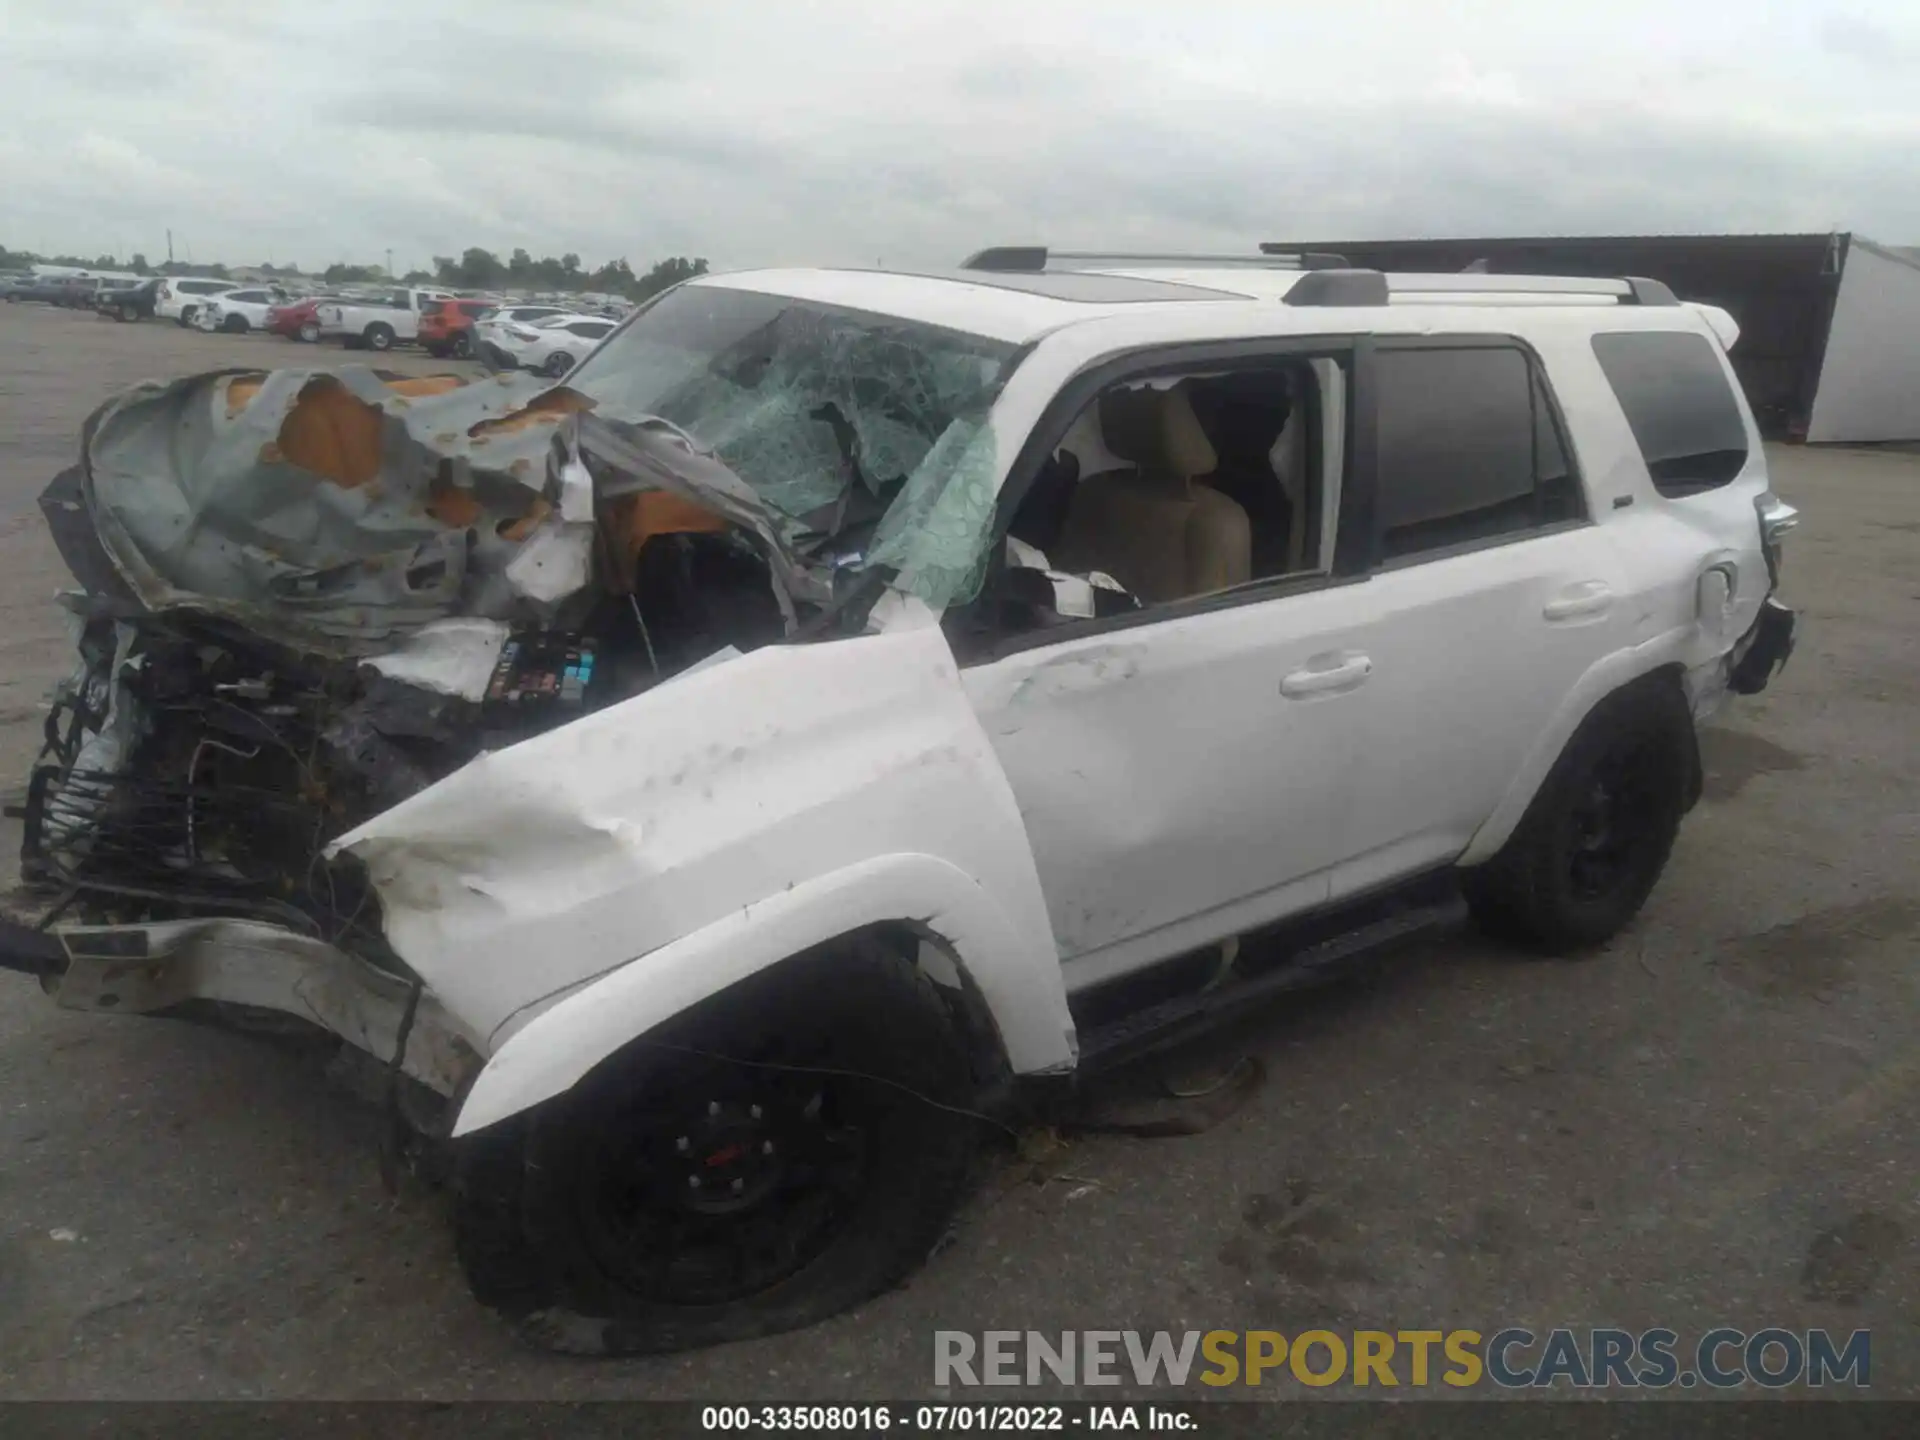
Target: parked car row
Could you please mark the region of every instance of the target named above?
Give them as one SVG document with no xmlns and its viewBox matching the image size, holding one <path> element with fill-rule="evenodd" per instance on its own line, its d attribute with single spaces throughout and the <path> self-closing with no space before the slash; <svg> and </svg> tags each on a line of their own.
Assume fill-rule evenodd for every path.
<svg viewBox="0 0 1920 1440">
<path fill-rule="evenodd" d="M 337 340 L 346 347 L 385 351 L 400 343 L 415 342 L 436 358 L 477 358 L 493 370 L 526 369 L 553 376 L 564 374 L 618 326 L 619 319 L 577 311 L 560 304 L 512 304 L 485 297 L 464 297 L 437 290 L 400 289 L 376 295 L 336 299 L 318 304 L 312 326 L 321 340 Z"/>
<path fill-rule="evenodd" d="M 617 327 L 629 307 L 598 299 L 515 302 L 496 296 L 459 295 L 440 289 L 415 287 L 298 296 L 277 285 L 252 285 L 208 277 L 106 278 L 86 276 L 37 277 L 0 275 L 0 294 L 9 300 L 32 300 L 94 310 L 121 323 L 155 317 L 209 333 L 243 334 L 258 330 L 306 343 L 337 342 L 345 348 L 385 352 L 399 344 L 416 343 L 436 358 L 477 359 L 493 370 L 527 370 L 557 377 L 565 373 Z"/>
<path fill-rule="evenodd" d="M 89 308 L 94 302 L 95 295 L 101 287 L 115 282 L 95 276 L 19 274 L 0 281 L 0 293 L 9 303 L 36 302 L 67 308 Z"/>
</svg>

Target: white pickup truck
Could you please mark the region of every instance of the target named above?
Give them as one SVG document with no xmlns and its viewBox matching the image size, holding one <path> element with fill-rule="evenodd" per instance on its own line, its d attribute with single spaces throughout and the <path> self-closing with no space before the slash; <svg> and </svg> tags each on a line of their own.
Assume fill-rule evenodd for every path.
<svg viewBox="0 0 1920 1440">
<path fill-rule="evenodd" d="M 347 348 L 365 348 L 384 352 L 400 341 L 416 341 L 421 313 L 429 302 L 452 298 L 450 291 L 408 288 L 395 290 L 356 301 L 344 300 L 321 305 L 317 311 L 321 342 L 339 341 Z"/>
</svg>

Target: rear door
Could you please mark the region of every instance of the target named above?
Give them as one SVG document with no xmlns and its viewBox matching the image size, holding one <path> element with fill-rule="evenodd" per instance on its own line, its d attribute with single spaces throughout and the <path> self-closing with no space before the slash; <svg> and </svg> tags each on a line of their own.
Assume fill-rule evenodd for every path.
<svg viewBox="0 0 1920 1440">
<path fill-rule="evenodd" d="M 1586 671 L 1626 641 L 1632 629 L 1632 582 L 1590 514 L 1563 420 L 1538 357 L 1507 336 L 1382 338 L 1362 349 L 1357 416 L 1371 434 L 1370 500 L 1373 576 L 1355 594 L 1367 617 L 1361 646 L 1374 665 L 1364 714 L 1364 747 L 1347 822 L 1347 860 L 1332 879 L 1334 899 L 1458 858 Z"/>
</svg>

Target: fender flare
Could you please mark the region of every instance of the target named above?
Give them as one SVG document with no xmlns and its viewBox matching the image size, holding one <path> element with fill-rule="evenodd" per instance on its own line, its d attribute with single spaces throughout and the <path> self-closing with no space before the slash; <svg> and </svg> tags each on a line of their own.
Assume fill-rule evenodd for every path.
<svg viewBox="0 0 1920 1440">
<path fill-rule="evenodd" d="M 1009 1065 L 1017 1074 L 1070 1069 L 1078 1059 L 1075 1033 L 1051 936 L 1022 936 L 995 901 L 972 877 L 950 862 L 929 854 L 890 854 L 823 875 L 756 902 L 576 987 L 507 1034 L 469 1088 L 450 1133 L 457 1137 L 484 1129 L 565 1092 L 614 1052 L 685 1009 L 802 951 L 873 924 L 906 922 L 937 937 L 986 1002 Z"/>
<path fill-rule="evenodd" d="M 1541 785 L 1580 725 L 1605 697 L 1667 666 L 1678 664 L 1686 644 L 1694 637 L 1697 627 L 1690 625 L 1668 631 L 1639 645 L 1612 653 L 1592 666 L 1572 688 L 1497 805 L 1455 864 L 1468 868 L 1492 859 L 1519 826 Z"/>
</svg>

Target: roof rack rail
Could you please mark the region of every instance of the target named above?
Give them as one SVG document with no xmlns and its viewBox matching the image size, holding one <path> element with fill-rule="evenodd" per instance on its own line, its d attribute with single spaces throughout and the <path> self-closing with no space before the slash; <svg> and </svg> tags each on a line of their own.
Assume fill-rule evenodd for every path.
<svg viewBox="0 0 1920 1440">
<path fill-rule="evenodd" d="M 1388 273 L 1371 269 L 1328 270 L 1306 275 L 1283 297 L 1288 305 L 1357 307 L 1388 304 L 1394 296 L 1429 295 L 1484 295 L 1497 294 L 1537 296 L 1582 295 L 1612 297 L 1620 304 L 1663 306 L 1678 305 L 1678 299 L 1664 282 L 1643 277 L 1570 277 L 1452 273 L 1438 274 Z"/>
<path fill-rule="evenodd" d="M 1679 303 L 1670 288 L 1661 281 L 1640 277 L 1540 276 L 1531 274 L 1454 273 L 1388 273 L 1388 286 L 1393 293 L 1451 293 L 1612 296 L 1625 304 L 1670 305 Z"/>
<path fill-rule="evenodd" d="M 1035 274 L 1049 269 L 1066 270 L 1108 265 L 1147 268 L 1161 266 L 1223 267 L 1314 270 L 1346 268 L 1346 258 L 1329 252 L 1286 251 L 1263 246 L 1260 254 L 1068 251 L 1039 246 L 1003 246 L 984 249 L 962 261 L 962 269 Z"/>
</svg>

